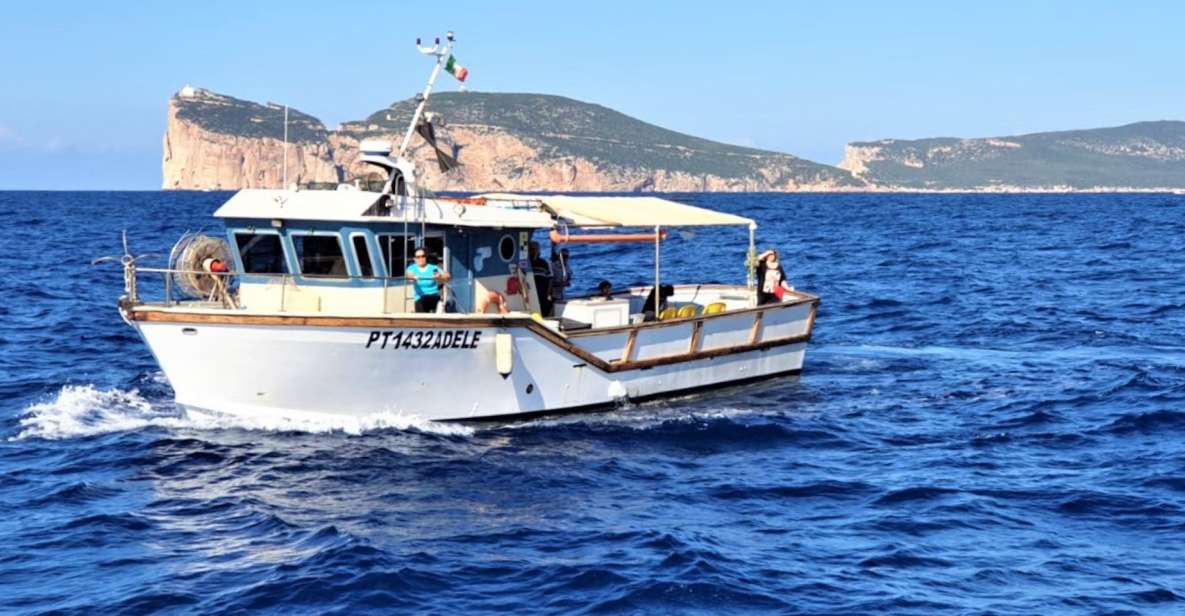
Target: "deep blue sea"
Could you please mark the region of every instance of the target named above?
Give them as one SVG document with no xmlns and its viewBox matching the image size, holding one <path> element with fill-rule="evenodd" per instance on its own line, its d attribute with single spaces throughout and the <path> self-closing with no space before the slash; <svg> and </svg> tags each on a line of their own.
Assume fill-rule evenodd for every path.
<svg viewBox="0 0 1185 616">
<path fill-rule="evenodd" d="M 114 614 L 121 613 L 739 614 L 744 613 L 942 614 L 1185 613 L 1185 197 L 1157 195 L 680 195 L 676 198 L 757 218 L 760 247 L 778 247 L 793 284 L 821 295 L 822 304 L 801 377 L 591 414 L 491 425 L 434 424 L 411 418 L 286 429 L 260 422 L 188 418 L 174 408 L 169 384 L 114 306 L 122 287 L 118 267 L 90 267 L 92 257 L 118 253 L 119 230 L 128 229 L 134 252 L 164 253 L 185 229 L 220 228 L 211 215 L 226 193 L 0 193 L 0 613 Z M 744 231 L 702 231 L 674 236 L 664 251 L 665 281 L 743 281 Z M 648 247 L 575 248 L 576 287 L 645 281 L 653 265 Z"/>
</svg>

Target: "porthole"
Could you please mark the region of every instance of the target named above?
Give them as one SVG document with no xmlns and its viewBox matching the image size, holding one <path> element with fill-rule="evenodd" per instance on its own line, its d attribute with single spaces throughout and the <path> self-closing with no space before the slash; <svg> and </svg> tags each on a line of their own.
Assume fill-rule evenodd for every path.
<svg viewBox="0 0 1185 616">
<path fill-rule="evenodd" d="M 534 385 L 532 384 L 528 384 L 526 388 L 526 393 L 529 394 L 533 393 L 534 389 Z"/>
<path fill-rule="evenodd" d="M 509 235 L 503 235 L 499 243 L 499 256 L 503 261 L 508 263 L 514 261 L 515 258 L 516 246 L 514 239 Z"/>
</svg>

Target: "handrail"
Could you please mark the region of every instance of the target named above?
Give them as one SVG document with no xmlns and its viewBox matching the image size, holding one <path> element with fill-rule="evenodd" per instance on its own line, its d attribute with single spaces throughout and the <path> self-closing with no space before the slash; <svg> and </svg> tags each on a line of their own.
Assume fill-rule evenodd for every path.
<svg viewBox="0 0 1185 616">
<path fill-rule="evenodd" d="M 279 311 L 286 312 L 288 302 L 288 287 L 317 286 L 313 285 L 303 285 L 297 281 L 298 276 L 290 273 L 264 273 L 216 272 L 149 267 L 138 267 L 134 263 L 125 265 L 125 288 L 131 282 L 129 292 L 125 297 L 131 306 L 156 303 L 140 301 L 134 279 L 138 273 L 160 274 L 164 277 L 165 287 L 164 306 L 176 306 L 182 301 L 173 297 L 171 281 L 173 274 L 207 275 L 228 279 L 244 276 L 255 276 L 277 280 L 281 283 Z M 698 314 L 689 317 L 641 323 L 634 323 L 611 327 L 565 332 L 559 335 L 567 339 L 625 331 L 633 331 L 701 323 L 706 320 L 729 317 L 804 304 L 817 304 L 819 300 L 816 296 L 800 291 L 793 291 L 787 299 L 777 304 L 735 309 L 710 315 Z M 391 314 L 389 302 L 389 289 L 392 280 L 410 281 L 406 276 L 364 276 L 347 274 L 333 278 L 352 280 L 383 281 L 382 315 Z M 457 292 L 451 281 L 436 281 L 442 290 L 455 297 Z M 719 285 L 705 284 L 677 285 L 677 288 L 694 288 L 697 293 Z M 416 280 L 436 280 L 430 277 L 415 277 Z M 411 284 L 403 284 L 404 290 L 410 291 Z M 394 314 L 404 314 L 406 310 L 402 309 Z M 586 296 L 577 296 L 571 300 L 582 299 Z M 227 281 L 225 288 L 231 289 Z M 405 302 L 411 297 L 407 294 Z"/>
<path fill-rule="evenodd" d="M 582 330 L 567 332 L 568 337 L 582 337 L 614 332 L 618 333 L 632 330 L 681 326 L 698 321 L 734 317 L 739 315 L 750 314 L 808 304 L 817 305 L 820 301 L 818 297 L 804 292 L 795 292 L 796 297 L 779 302 L 757 306 L 731 309 L 722 312 L 711 314 L 698 314 L 693 316 L 663 320 L 657 320 L 640 323 L 633 323 L 590 330 Z"/>
<path fill-rule="evenodd" d="M 414 281 L 431 280 L 437 282 L 441 290 L 454 297 L 459 295 L 449 280 L 438 280 L 434 277 L 426 276 L 409 277 L 405 275 L 393 276 L 374 275 L 368 276 L 348 274 L 328 276 L 271 272 L 217 272 L 201 270 L 164 268 L 160 267 L 138 267 L 133 263 L 125 264 L 125 289 L 127 300 L 132 306 L 150 303 L 141 301 L 135 281 L 138 274 L 159 274 L 163 277 L 165 295 L 162 303 L 166 306 L 176 306 L 181 300 L 174 297 L 173 275 L 193 275 L 217 277 L 225 280 L 224 284 L 226 289 L 230 289 L 231 279 L 248 276 L 267 279 L 268 283 L 279 282 L 281 286 L 280 310 L 285 311 L 287 307 L 287 290 L 289 286 L 300 287 L 315 287 L 320 285 L 310 284 L 304 285 L 297 281 L 299 277 L 313 280 L 330 279 L 341 281 L 382 281 L 383 289 L 383 314 L 390 314 L 388 294 L 392 281 L 401 281 L 400 287 L 408 291 Z M 410 293 L 406 292 L 404 300 L 410 299 Z"/>
<path fill-rule="evenodd" d="M 301 277 L 315 279 L 367 280 L 371 281 L 383 279 L 392 280 L 436 280 L 432 277 L 421 277 L 409 278 L 405 276 L 383 276 L 377 275 L 365 276 L 348 274 L 344 275 L 330 275 L 252 272 L 213 272 L 201 270 L 190 270 L 159 268 L 137 267 L 136 271 L 141 273 L 190 274 L 231 277 L 240 276 L 291 278 Z M 448 283 L 444 281 L 437 281 L 444 285 Z"/>
</svg>

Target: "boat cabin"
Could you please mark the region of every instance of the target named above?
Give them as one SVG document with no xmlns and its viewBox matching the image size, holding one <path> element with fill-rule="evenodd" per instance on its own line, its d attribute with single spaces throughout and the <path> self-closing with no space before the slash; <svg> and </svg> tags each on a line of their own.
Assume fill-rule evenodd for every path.
<svg viewBox="0 0 1185 616">
<path fill-rule="evenodd" d="M 431 262 L 451 276 L 441 287 L 442 302 L 436 313 L 451 314 L 497 313 L 499 307 L 486 300 L 494 293 L 503 299 L 506 311 L 553 318 L 565 329 L 612 327 L 662 318 L 677 318 L 752 306 L 752 294 L 745 292 L 711 293 L 701 285 L 690 296 L 677 289 L 657 310 L 645 303 L 657 285 L 620 291 L 613 298 L 575 297 L 558 303 L 551 314 L 543 314 L 543 302 L 531 271 L 529 243 L 546 239 L 559 244 L 586 241 L 641 241 L 655 244 L 656 267 L 665 233 L 662 225 L 752 224 L 748 219 L 649 197 L 536 197 L 496 194 L 464 199 L 411 197 L 346 189 L 335 191 L 246 190 L 239 192 L 215 213 L 224 223 L 238 281 L 237 305 L 248 312 L 353 315 L 414 314 L 414 290 L 404 274 L 417 248 L 424 248 Z M 587 234 L 575 230 L 614 230 L 624 227 L 654 228 L 650 234 Z"/>
<path fill-rule="evenodd" d="M 551 218 L 525 208 L 478 208 L 473 200 L 436 200 L 402 197 L 359 191 L 262 191 L 241 191 L 216 213 L 224 222 L 239 279 L 240 304 L 247 310 L 344 314 L 413 313 L 414 294 L 404 274 L 417 248 L 425 248 L 431 262 L 450 274 L 452 280 L 442 285 L 442 312 L 472 313 L 479 307 L 476 298 L 490 290 L 504 291 L 526 258 L 528 242 L 539 229 L 551 228 Z M 522 292 L 507 296 L 512 311 L 538 311 L 539 297 Z"/>
</svg>

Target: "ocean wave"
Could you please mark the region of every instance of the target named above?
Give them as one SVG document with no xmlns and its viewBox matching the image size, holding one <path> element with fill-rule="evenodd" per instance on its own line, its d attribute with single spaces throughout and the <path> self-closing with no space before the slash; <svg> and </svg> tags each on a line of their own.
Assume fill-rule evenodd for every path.
<svg viewBox="0 0 1185 616">
<path fill-rule="evenodd" d="M 637 442 L 652 447 L 710 453 L 739 449 L 755 450 L 765 448 L 794 447 L 809 449 L 851 448 L 857 445 L 847 440 L 840 432 L 808 424 L 812 418 L 809 414 L 792 415 L 784 411 L 764 412 L 754 409 L 727 409 L 712 411 L 691 407 L 625 410 L 603 414 L 561 417 L 505 426 L 513 430 L 529 429 L 555 437 L 566 436 L 577 438 L 595 437 L 602 440 L 614 439 L 621 443 Z"/>
<path fill-rule="evenodd" d="M 62 386 L 53 399 L 28 406 L 19 421 L 20 432 L 7 440 L 16 441 L 30 439 L 58 440 L 89 437 L 118 432 L 128 432 L 151 428 L 208 431 L 236 430 L 307 433 L 311 434 L 340 433 L 356 435 L 387 430 L 412 431 L 448 436 L 468 437 L 474 434 L 474 429 L 465 425 L 442 423 L 396 412 L 381 412 L 359 417 L 345 416 L 324 416 L 295 418 L 248 417 L 182 410 L 171 404 L 156 403 L 145 398 L 138 389 L 100 389 L 92 384 Z"/>
<path fill-rule="evenodd" d="M 826 480 L 795 485 L 754 486 L 730 484 L 724 484 L 709 490 L 712 497 L 724 500 L 779 500 L 809 498 L 807 499 L 840 499 L 861 498 L 875 489 L 871 484 L 855 481 Z"/>
<path fill-rule="evenodd" d="M 776 597 L 753 590 L 727 584 L 708 582 L 691 582 L 657 581 L 637 585 L 618 597 L 597 603 L 588 608 L 588 613 L 644 613 L 651 612 L 674 613 L 679 611 L 722 610 L 726 611 L 787 610 L 791 605 Z"/>
<path fill-rule="evenodd" d="M 960 493 L 955 489 L 933 486 L 914 486 L 890 491 L 877 499 L 873 504 L 878 505 L 895 505 L 901 503 L 920 501 L 929 501 Z"/>
<path fill-rule="evenodd" d="M 1105 432 L 1118 435 L 1123 435 L 1137 432 L 1162 434 L 1167 433 L 1176 433 L 1185 428 L 1185 412 L 1169 410 L 1158 410 L 1153 412 L 1124 414 L 1101 429 Z"/>
<path fill-rule="evenodd" d="M 564 414 L 542 417 L 526 421 L 506 423 L 496 428 L 518 430 L 581 427 L 596 428 L 600 427 L 619 428 L 638 431 L 647 431 L 662 427 L 683 424 L 692 424 L 721 419 L 730 419 L 760 415 L 760 410 L 742 407 L 700 408 L 678 405 L 678 398 L 662 402 L 642 404 L 625 403 L 613 409 L 600 412 Z"/>
<path fill-rule="evenodd" d="M 946 559 L 921 555 L 909 550 L 899 549 L 884 554 L 868 557 L 859 562 L 860 566 L 866 568 L 912 568 L 933 567 L 944 568 L 954 566 L 954 562 Z"/>
</svg>

